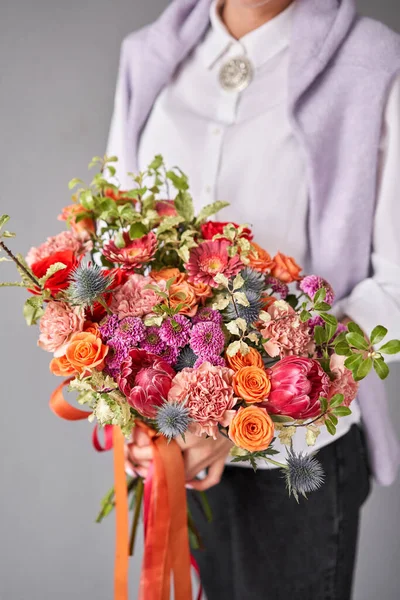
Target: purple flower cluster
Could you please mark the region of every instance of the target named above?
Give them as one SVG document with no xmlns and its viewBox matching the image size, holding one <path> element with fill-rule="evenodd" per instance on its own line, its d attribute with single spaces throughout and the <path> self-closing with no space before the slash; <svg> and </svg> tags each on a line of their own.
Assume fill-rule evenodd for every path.
<svg viewBox="0 0 400 600">
<path fill-rule="evenodd" d="M 289 293 L 289 290 L 288 285 L 282 282 L 276 278 L 271 276 L 270 275 L 267 279 L 266 284 L 270 286 L 272 290 L 273 293 L 279 295 L 282 300 L 286 299 Z"/>
<path fill-rule="evenodd" d="M 193 324 L 195 325 L 201 322 L 211 322 L 215 323 L 219 325 L 222 323 L 222 316 L 220 312 L 209 307 L 202 307 L 193 318 Z"/>
<path fill-rule="evenodd" d="M 145 350 L 150 353 L 158 355 L 165 349 L 165 344 L 160 335 L 160 327 L 156 326 L 151 326 L 146 328 L 145 333 L 144 339 L 141 344 L 141 348 Z"/>
<path fill-rule="evenodd" d="M 129 353 L 130 349 L 138 346 L 141 341 L 145 338 L 145 327 L 140 318 L 134 317 L 126 317 L 121 320 L 119 320 L 117 315 L 112 315 L 100 328 L 100 334 L 102 338 L 112 350 L 106 358 L 106 371 L 114 378 L 120 371 L 122 362 L 126 359 Z"/>
<path fill-rule="evenodd" d="M 194 368 L 196 369 L 200 367 L 204 362 L 208 362 L 213 366 L 217 366 L 226 367 L 226 362 L 222 356 L 213 356 L 209 357 L 202 357 L 198 358 L 194 364 Z"/>
<path fill-rule="evenodd" d="M 318 326 L 324 327 L 325 323 L 323 319 L 318 315 L 317 315 L 313 317 L 308 321 L 308 325 L 310 329 L 311 334 L 314 334 L 315 327 Z M 337 331 L 336 332 L 330 341 L 333 341 L 340 333 L 348 331 L 347 326 L 342 323 L 339 322 L 337 327 Z"/>
<path fill-rule="evenodd" d="M 200 358 L 204 358 L 207 360 L 214 359 L 220 355 L 224 348 L 225 340 L 221 327 L 217 323 L 211 322 L 199 322 L 192 329 L 190 337 L 190 346 L 196 355 Z"/>
<path fill-rule="evenodd" d="M 309 275 L 302 279 L 299 285 L 300 290 L 306 294 L 313 300 L 317 292 L 322 288 L 326 288 L 326 295 L 325 300 L 328 304 L 332 305 L 335 297 L 333 290 L 329 283 L 321 277 L 314 275 Z"/>
<path fill-rule="evenodd" d="M 190 338 L 191 324 L 190 319 L 178 314 L 164 321 L 159 332 L 161 340 L 169 346 L 180 348 L 188 344 Z"/>
</svg>

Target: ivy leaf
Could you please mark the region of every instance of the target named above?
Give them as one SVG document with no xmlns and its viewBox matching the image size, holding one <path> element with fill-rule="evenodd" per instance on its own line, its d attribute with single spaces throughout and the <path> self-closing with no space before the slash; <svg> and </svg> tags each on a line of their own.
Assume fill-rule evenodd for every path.
<svg viewBox="0 0 400 600">
<path fill-rule="evenodd" d="M 39 280 L 40 285 L 43 286 L 48 280 L 50 278 L 56 273 L 66 268 L 66 265 L 60 262 L 57 262 L 52 265 L 49 268 L 46 272 L 46 274 L 40 279 Z"/>
<path fill-rule="evenodd" d="M 373 363 L 374 368 L 378 376 L 383 380 L 387 378 L 389 374 L 389 368 L 387 364 L 385 362 L 383 358 L 379 358 L 374 360 Z"/>
<path fill-rule="evenodd" d="M 400 340 L 392 340 L 383 345 L 379 350 L 380 353 L 391 355 L 396 354 L 400 352 Z"/>
<path fill-rule="evenodd" d="M 350 345 L 360 350 L 368 350 L 370 346 L 368 342 L 363 335 L 361 335 L 357 333 L 349 332 L 351 333 L 346 334 L 346 339 Z"/>
<path fill-rule="evenodd" d="M 378 326 L 373 329 L 373 330 L 371 334 L 371 341 L 372 345 L 378 344 L 379 343 L 384 339 L 388 332 L 387 328 L 386 328 L 382 326 Z"/>
<path fill-rule="evenodd" d="M 218 201 L 204 207 L 200 212 L 195 221 L 196 225 L 199 225 L 218 212 L 229 205 L 229 202 Z"/>
<path fill-rule="evenodd" d="M 178 255 L 184 263 L 187 263 L 189 261 L 190 257 L 190 251 L 189 247 L 185 244 L 186 245 L 181 246 L 177 249 L 177 253 Z"/>
<path fill-rule="evenodd" d="M 373 364 L 373 360 L 370 357 L 363 360 L 355 373 L 355 381 L 359 381 L 363 379 L 368 375 L 372 368 Z"/>
<path fill-rule="evenodd" d="M 35 325 L 42 316 L 43 316 L 44 312 L 41 297 L 37 296 L 27 299 L 24 305 L 23 313 L 28 326 Z"/>
</svg>

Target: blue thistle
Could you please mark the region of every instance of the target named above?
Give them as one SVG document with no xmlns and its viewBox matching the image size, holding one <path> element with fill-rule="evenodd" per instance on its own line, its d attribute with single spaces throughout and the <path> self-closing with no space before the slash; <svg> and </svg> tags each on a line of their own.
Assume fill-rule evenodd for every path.
<svg viewBox="0 0 400 600">
<path fill-rule="evenodd" d="M 306 497 L 306 494 L 318 490 L 324 482 L 324 472 L 320 463 L 314 456 L 301 453 L 296 454 L 293 449 L 288 449 L 287 467 L 285 473 L 286 484 L 290 495 L 293 494 L 297 501 L 299 495 Z"/>
<path fill-rule="evenodd" d="M 174 366 L 174 370 L 178 372 L 182 371 L 185 368 L 193 368 L 196 361 L 197 361 L 198 357 L 194 352 L 189 346 L 185 346 L 181 351 Z"/>
<path fill-rule="evenodd" d="M 265 281 L 265 275 L 256 271 L 249 267 L 246 267 L 239 273 L 245 282 L 240 290 L 246 293 L 249 291 L 253 291 L 259 294 L 266 288 Z"/>
<path fill-rule="evenodd" d="M 165 402 L 158 410 L 155 418 L 158 431 L 163 435 L 170 440 L 181 436 L 183 437 L 188 428 L 190 421 L 189 410 L 181 403 L 171 403 Z"/>
<path fill-rule="evenodd" d="M 257 292 L 251 291 L 246 291 L 246 296 L 249 302 L 249 306 L 244 306 L 236 302 L 236 310 L 232 300 L 227 307 L 224 312 L 224 316 L 227 321 L 231 321 L 239 317 L 245 319 L 249 325 L 257 321 L 259 317 L 260 312 L 262 308 L 262 304 L 260 296 Z"/>
<path fill-rule="evenodd" d="M 68 298 L 72 304 L 85 307 L 92 306 L 108 289 L 112 283 L 113 278 L 109 275 L 105 275 L 100 266 L 81 263 L 72 273 L 70 277 L 70 285 L 67 291 Z"/>
</svg>

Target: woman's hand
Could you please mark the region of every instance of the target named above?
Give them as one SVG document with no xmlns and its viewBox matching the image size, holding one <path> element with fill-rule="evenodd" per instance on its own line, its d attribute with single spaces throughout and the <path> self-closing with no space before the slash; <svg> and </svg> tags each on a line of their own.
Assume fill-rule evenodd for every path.
<svg viewBox="0 0 400 600">
<path fill-rule="evenodd" d="M 188 433 L 185 436 L 185 442 L 181 438 L 178 442 L 183 452 L 187 485 L 188 489 L 194 489 L 200 491 L 204 491 L 216 485 L 220 482 L 225 466 L 226 459 L 233 445 L 232 442 L 221 435 L 218 435 L 217 439 L 201 437 Z M 203 479 L 199 480 L 195 479 L 198 474 L 208 468 L 207 476 Z"/>
<path fill-rule="evenodd" d="M 128 474 L 133 476 L 137 474 L 145 479 L 147 477 L 149 468 L 151 464 L 153 456 L 152 448 L 150 438 L 146 432 L 139 427 L 133 429 L 131 441 L 125 444 L 125 468 Z"/>
</svg>

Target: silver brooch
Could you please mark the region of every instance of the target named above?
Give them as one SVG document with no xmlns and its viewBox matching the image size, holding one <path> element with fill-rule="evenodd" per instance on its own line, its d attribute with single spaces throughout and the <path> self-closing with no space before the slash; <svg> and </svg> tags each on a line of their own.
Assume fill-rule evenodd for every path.
<svg viewBox="0 0 400 600">
<path fill-rule="evenodd" d="M 219 80 L 222 88 L 228 91 L 242 91 L 248 87 L 253 77 L 253 68 L 251 63 L 246 56 L 239 56 L 231 59 L 221 67 L 219 74 Z"/>
</svg>

